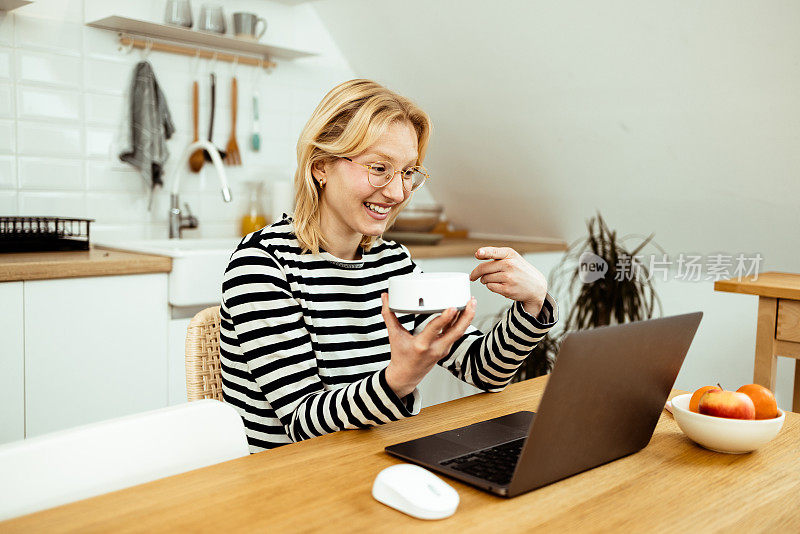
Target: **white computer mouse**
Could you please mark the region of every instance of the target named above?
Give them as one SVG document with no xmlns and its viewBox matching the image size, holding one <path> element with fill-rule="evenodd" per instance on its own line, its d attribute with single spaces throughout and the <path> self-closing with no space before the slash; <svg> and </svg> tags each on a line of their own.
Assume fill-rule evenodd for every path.
<svg viewBox="0 0 800 534">
<path fill-rule="evenodd" d="M 419 466 L 410 464 L 398 464 L 384 469 L 377 475 L 372 488 L 372 495 L 376 500 L 411 516 L 422 519 L 440 519 L 448 517 L 454 514 L 460 501 L 459 496 L 455 489 L 429 471 Z"/>
</svg>

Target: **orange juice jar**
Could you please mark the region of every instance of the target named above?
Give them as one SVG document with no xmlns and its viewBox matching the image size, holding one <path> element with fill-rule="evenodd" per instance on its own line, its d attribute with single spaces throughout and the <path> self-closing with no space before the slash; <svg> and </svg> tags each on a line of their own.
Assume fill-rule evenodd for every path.
<svg viewBox="0 0 800 534">
<path fill-rule="evenodd" d="M 240 231 L 242 236 L 246 236 L 248 234 L 259 230 L 269 223 L 263 209 L 263 204 L 261 199 L 263 187 L 263 183 L 252 183 L 248 184 L 249 194 L 249 199 L 247 212 L 241 219 Z"/>
</svg>

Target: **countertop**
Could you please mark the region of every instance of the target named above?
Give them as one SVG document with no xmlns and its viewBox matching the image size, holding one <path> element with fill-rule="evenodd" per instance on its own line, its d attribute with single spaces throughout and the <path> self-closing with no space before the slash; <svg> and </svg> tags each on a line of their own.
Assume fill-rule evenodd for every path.
<svg viewBox="0 0 800 534">
<path fill-rule="evenodd" d="M 471 238 L 445 238 L 436 245 L 406 245 L 413 259 L 422 258 L 438 258 L 468 256 L 473 257 L 478 248 L 485 246 L 502 247 L 509 247 L 521 254 L 543 252 L 555 252 L 567 250 L 567 243 L 550 239 L 518 241 L 514 241 L 498 239 L 469 237 Z"/>
<path fill-rule="evenodd" d="M 0 282 L 119 275 L 154 273 L 169 273 L 172 268 L 172 260 L 168 257 L 125 252 L 95 247 L 88 251 L 31 252 L 19 253 L 0 253 Z"/>
<path fill-rule="evenodd" d="M 94 247 L 88 251 L 5 253 L 0 254 L 0 282 L 66 278 L 170 272 L 172 268 L 172 260 L 168 257 Z M 567 250 L 567 243 L 550 240 L 542 240 L 514 241 L 483 238 L 445 238 L 436 245 L 408 245 L 412 258 L 437 258 L 473 256 L 476 250 L 482 246 L 511 247 L 521 254 L 536 252 L 554 252 Z"/>
</svg>

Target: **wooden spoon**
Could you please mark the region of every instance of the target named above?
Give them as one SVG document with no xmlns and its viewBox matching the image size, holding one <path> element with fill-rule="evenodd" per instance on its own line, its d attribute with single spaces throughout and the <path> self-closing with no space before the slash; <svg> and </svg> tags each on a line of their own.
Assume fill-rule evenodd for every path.
<svg viewBox="0 0 800 534">
<path fill-rule="evenodd" d="M 226 148 L 226 155 L 224 163 L 228 165 L 242 165 L 238 144 L 236 138 L 237 108 L 238 95 L 237 86 L 237 81 L 234 76 L 232 79 L 231 93 L 232 97 L 232 122 L 230 138 Z"/>
<path fill-rule="evenodd" d="M 199 103 L 198 90 L 198 83 L 196 80 L 193 84 L 193 114 L 194 142 L 199 141 L 198 126 Z M 203 149 L 197 149 L 189 156 L 189 166 L 191 171 L 197 173 L 202 169 L 205 161 Z"/>
</svg>

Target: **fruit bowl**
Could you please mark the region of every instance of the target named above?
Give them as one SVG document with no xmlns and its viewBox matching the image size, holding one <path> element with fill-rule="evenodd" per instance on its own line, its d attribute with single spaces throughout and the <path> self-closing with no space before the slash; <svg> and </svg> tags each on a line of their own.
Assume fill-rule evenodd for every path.
<svg viewBox="0 0 800 534">
<path fill-rule="evenodd" d="M 689 404 L 692 394 L 677 395 L 672 400 L 672 413 L 679 427 L 690 439 L 705 448 L 718 452 L 737 454 L 749 452 L 757 449 L 770 441 L 779 433 L 784 423 L 785 415 L 783 411 L 778 410 L 779 416 L 771 419 L 753 420 L 734 419 L 705 415 L 689 411 Z"/>
</svg>

